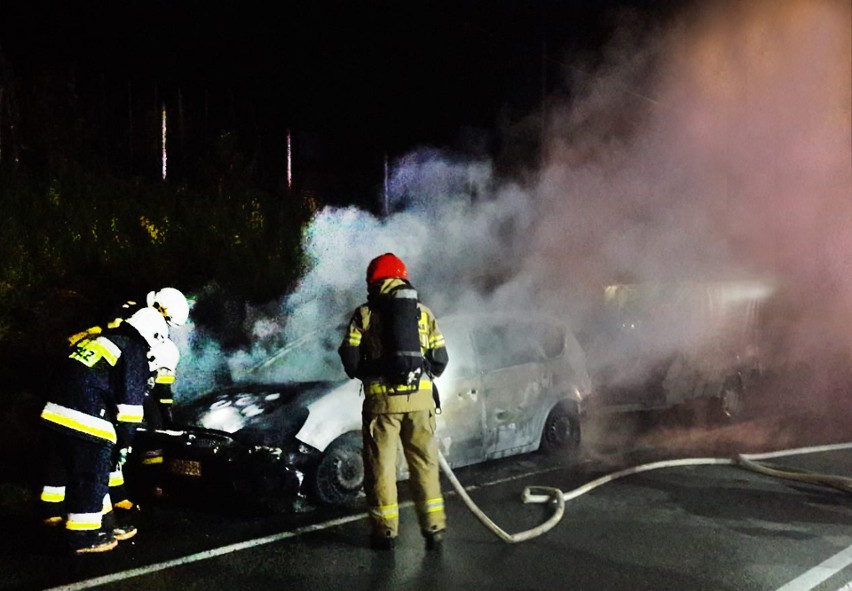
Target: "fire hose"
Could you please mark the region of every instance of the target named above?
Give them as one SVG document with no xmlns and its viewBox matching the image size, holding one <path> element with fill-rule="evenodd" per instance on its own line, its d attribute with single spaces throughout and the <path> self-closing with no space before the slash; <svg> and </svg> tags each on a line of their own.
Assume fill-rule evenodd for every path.
<svg viewBox="0 0 852 591">
<path fill-rule="evenodd" d="M 509 534 L 498 526 L 475 504 L 454 474 L 449 464 L 440 452 L 438 457 L 441 468 L 467 507 L 483 525 L 503 541 L 509 543 L 517 543 L 537 537 L 552 529 L 562 519 L 565 509 L 565 503 L 608 483 L 632 475 L 658 469 L 685 466 L 714 465 L 727 465 L 739 467 L 767 476 L 829 487 L 852 494 L 852 478 L 810 472 L 787 467 L 774 466 L 761 461 L 777 457 L 848 449 L 852 448 L 852 443 L 845 443 L 756 454 L 739 454 L 731 458 L 717 457 L 704 457 L 667 460 L 638 465 L 612 473 L 591 481 L 573 490 L 564 492 L 557 488 L 538 486 L 526 486 L 522 494 L 522 503 L 553 503 L 557 506 L 550 518 L 537 527 L 514 534 Z"/>
<path fill-rule="evenodd" d="M 438 457 L 441 468 L 467 507 L 485 526 L 502 540 L 508 543 L 516 543 L 528 540 L 543 534 L 553 528 L 561 519 L 564 513 L 565 503 L 562 491 L 556 488 L 546 487 L 526 487 L 531 495 L 533 490 L 539 494 L 535 498 L 543 498 L 545 502 L 553 500 L 556 504 L 556 509 L 553 514 L 546 522 L 532 529 L 514 534 L 509 534 L 492 521 L 472 500 L 465 489 L 458 480 L 441 452 Z"/>
</svg>

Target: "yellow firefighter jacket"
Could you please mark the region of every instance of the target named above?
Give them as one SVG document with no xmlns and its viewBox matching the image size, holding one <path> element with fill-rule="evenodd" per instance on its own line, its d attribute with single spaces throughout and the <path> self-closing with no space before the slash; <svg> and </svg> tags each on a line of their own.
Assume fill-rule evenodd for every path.
<svg viewBox="0 0 852 591">
<path fill-rule="evenodd" d="M 432 381 L 430 376 L 439 377 L 447 365 L 448 359 L 444 338 L 438 327 L 434 314 L 428 307 L 418 302 L 419 315 L 418 328 L 421 349 L 427 370 L 422 376 L 418 384 L 411 386 L 389 383 L 380 375 L 376 375 L 371 368 L 371 362 L 379 357 L 381 349 L 379 332 L 371 329 L 371 311 L 369 305 L 363 304 L 354 311 L 339 351 L 345 370 L 350 377 L 361 379 L 364 385 L 364 396 L 363 412 L 375 414 L 398 413 L 435 409 L 432 393 Z M 402 279 L 385 279 L 380 286 L 377 293 L 385 293 L 405 283 Z"/>
</svg>

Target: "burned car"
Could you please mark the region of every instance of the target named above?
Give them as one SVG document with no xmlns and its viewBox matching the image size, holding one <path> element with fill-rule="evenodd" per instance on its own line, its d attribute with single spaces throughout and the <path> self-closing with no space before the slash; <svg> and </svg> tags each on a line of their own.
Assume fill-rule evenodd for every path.
<svg viewBox="0 0 852 591">
<path fill-rule="evenodd" d="M 128 480 L 137 496 L 167 495 L 191 498 L 207 498 L 211 492 L 224 499 L 252 499 L 263 502 L 280 496 L 295 497 L 301 492 L 302 476 L 285 461 L 284 444 L 292 442 L 295 430 L 306 419 L 307 411 L 301 404 L 292 404 L 295 398 L 308 396 L 311 391 L 326 392 L 327 384 L 297 383 L 293 384 L 236 386 L 217 390 L 190 403 L 176 407 L 174 413 L 177 426 L 170 429 L 151 429 L 144 426 L 138 430 L 132 460 L 126 468 Z"/>
<path fill-rule="evenodd" d="M 304 360 L 329 354 L 328 338 L 333 339 L 332 356 L 321 365 L 320 375 L 299 375 L 290 380 L 241 385 L 216 390 L 175 408 L 175 419 L 182 429 L 148 433 L 146 446 L 163 448 L 165 472 L 171 478 L 200 482 L 209 476 L 230 483 L 255 480 L 255 488 L 265 492 L 280 484 L 284 494 L 295 492 L 323 504 L 337 505 L 355 498 L 361 489 L 364 475 L 361 453 L 361 382 L 347 379 L 335 355 L 340 330 L 318 339 L 305 341 L 265 364 L 264 370 L 282 364 L 288 355 L 298 355 Z M 458 467 L 542 449 L 572 454 L 580 442 L 580 423 L 591 389 L 583 352 L 567 324 L 549 318 L 522 316 L 464 316 L 443 317 L 439 322 L 446 339 L 450 360 L 446 373 L 436 380 L 442 404 L 436 434 L 441 451 L 452 466 Z M 408 478 L 404 454 L 399 454 L 398 478 Z"/>
<path fill-rule="evenodd" d="M 743 418 L 762 376 L 770 365 L 771 315 L 775 294 L 774 284 L 766 281 L 735 281 L 693 281 L 616 284 L 605 287 L 599 309 L 594 339 L 583 344 L 594 362 L 589 367 L 597 395 L 594 403 L 607 412 L 629 412 L 656 411 L 689 405 L 709 422 L 728 422 Z"/>
</svg>

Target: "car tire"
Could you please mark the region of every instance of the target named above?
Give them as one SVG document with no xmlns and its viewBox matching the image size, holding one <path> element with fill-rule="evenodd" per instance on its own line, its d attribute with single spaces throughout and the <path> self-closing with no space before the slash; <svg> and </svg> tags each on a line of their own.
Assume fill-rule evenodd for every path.
<svg viewBox="0 0 852 591">
<path fill-rule="evenodd" d="M 326 505 L 337 505 L 345 503 L 355 498 L 363 487 L 364 477 L 364 466 L 362 453 L 363 445 L 361 432 L 351 432 L 340 436 L 329 445 L 318 464 L 313 476 L 313 491 L 317 501 Z"/>
<path fill-rule="evenodd" d="M 545 422 L 541 438 L 540 450 L 549 454 L 559 453 L 576 450 L 580 442 L 580 421 L 575 408 L 570 404 L 563 401 L 554 406 L 549 413 Z"/>
</svg>

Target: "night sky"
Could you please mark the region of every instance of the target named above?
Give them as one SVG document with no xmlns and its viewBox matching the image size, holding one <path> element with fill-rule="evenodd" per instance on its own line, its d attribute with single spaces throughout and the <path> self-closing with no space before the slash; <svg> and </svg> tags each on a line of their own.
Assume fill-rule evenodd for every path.
<svg viewBox="0 0 852 591">
<path fill-rule="evenodd" d="M 98 2 L 30 0 L 7 0 L 0 5 L 0 48 L 18 77 L 33 78 L 52 72 L 73 70 L 80 86 L 74 91 L 109 97 L 102 100 L 119 105 L 131 85 L 137 96 L 174 103 L 179 91 L 183 108 L 198 119 L 203 110 L 206 126 L 226 128 L 239 124 L 266 146 L 268 158 L 281 161 L 286 130 L 291 128 L 301 156 L 344 168 L 348 160 L 378 168 L 382 153 L 394 157 L 420 145 L 494 151 L 496 121 L 520 119 L 539 108 L 544 92 L 558 91 L 566 59 L 592 61 L 628 7 L 649 20 L 663 16 L 686 2 L 634 0 L 379 2 L 278 2 L 145 0 Z"/>
</svg>

